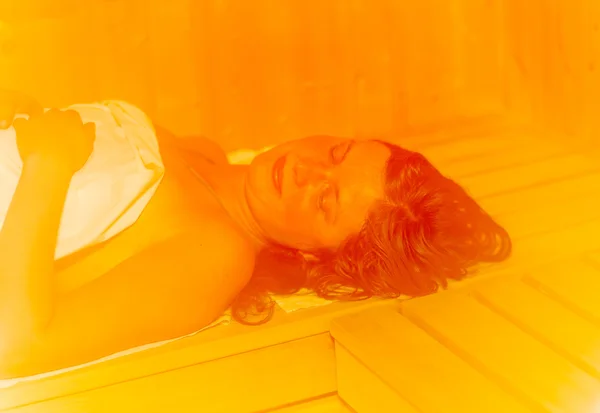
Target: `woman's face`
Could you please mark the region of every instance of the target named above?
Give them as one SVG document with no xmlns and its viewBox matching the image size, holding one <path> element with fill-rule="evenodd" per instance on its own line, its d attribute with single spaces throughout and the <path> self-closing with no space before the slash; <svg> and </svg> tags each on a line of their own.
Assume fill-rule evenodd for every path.
<svg viewBox="0 0 600 413">
<path fill-rule="evenodd" d="M 314 136 L 280 145 L 256 157 L 249 167 L 246 184 L 246 195 L 252 214 L 268 238 L 280 244 L 301 250 L 334 249 L 349 236 L 358 232 L 374 202 L 384 198 L 384 170 L 391 151 L 384 145 L 373 141 L 358 141 L 327 136 Z"/>
</svg>

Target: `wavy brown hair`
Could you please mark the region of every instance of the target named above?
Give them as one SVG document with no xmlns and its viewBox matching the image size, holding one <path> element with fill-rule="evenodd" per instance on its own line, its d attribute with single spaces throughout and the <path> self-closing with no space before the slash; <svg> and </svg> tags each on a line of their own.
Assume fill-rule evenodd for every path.
<svg viewBox="0 0 600 413">
<path fill-rule="evenodd" d="M 416 296 L 429 294 L 446 287 L 448 279 L 461 280 L 479 262 L 499 262 L 509 257 L 512 246 L 508 233 L 491 218 L 466 192 L 460 185 L 445 177 L 422 155 L 382 141 L 392 151 L 385 168 L 385 198 L 376 203 L 370 211 L 360 232 L 346 239 L 336 251 L 309 251 L 315 259 L 307 260 L 302 252 L 276 245 L 266 248 L 259 254 L 252 279 L 235 299 L 231 308 L 234 319 L 244 324 L 262 324 L 271 318 L 275 304 L 270 294 L 292 294 L 308 287 L 321 297 L 334 300 L 358 300 L 373 297 L 395 298 L 401 295 Z"/>
</svg>

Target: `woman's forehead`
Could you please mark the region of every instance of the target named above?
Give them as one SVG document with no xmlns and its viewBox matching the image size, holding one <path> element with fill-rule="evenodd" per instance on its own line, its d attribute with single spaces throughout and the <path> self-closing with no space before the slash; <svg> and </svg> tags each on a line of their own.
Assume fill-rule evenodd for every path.
<svg viewBox="0 0 600 413">
<path fill-rule="evenodd" d="M 387 161 L 390 155 L 390 150 L 383 144 L 372 141 L 364 141 L 355 143 L 354 148 L 337 171 L 336 178 L 339 188 L 339 196 L 340 210 L 333 229 L 338 233 L 337 238 L 344 239 L 360 230 L 370 210 L 375 203 L 385 198 L 385 172 Z"/>
</svg>

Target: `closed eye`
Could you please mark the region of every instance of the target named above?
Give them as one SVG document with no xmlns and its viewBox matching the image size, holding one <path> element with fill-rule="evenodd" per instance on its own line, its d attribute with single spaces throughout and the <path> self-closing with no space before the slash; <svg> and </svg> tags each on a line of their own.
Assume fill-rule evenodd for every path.
<svg viewBox="0 0 600 413">
<path fill-rule="evenodd" d="M 348 140 L 334 146 L 330 150 L 330 157 L 333 164 L 338 164 L 342 162 L 347 156 L 354 144 L 354 140 Z"/>
<path fill-rule="evenodd" d="M 338 196 L 337 191 L 332 185 L 327 185 L 320 193 L 318 199 L 318 207 L 321 211 L 325 213 L 329 219 L 334 212 L 338 201 Z"/>
</svg>

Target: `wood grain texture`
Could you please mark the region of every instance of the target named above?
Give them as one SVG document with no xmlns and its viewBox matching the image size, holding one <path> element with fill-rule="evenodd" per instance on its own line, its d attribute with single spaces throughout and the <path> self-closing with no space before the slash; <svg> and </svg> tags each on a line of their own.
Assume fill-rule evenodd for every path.
<svg viewBox="0 0 600 413">
<path fill-rule="evenodd" d="M 326 133 L 348 136 L 403 136 L 423 127 L 504 111 L 500 37 L 502 0 L 475 0 L 400 2 L 395 0 L 269 1 L 242 2 L 222 0 L 190 1 L 95 0 L 86 2 L 33 0 L 4 0 L 0 6 L 0 86 L 12 86 L 28 91 L 51 106 L 98 99 L 126 99 L 143 108 L 159 123 L 177 133 L 208 135 L 230 150 L 239 147 L 256 148 L 312 134 Z"/>
</svg>

